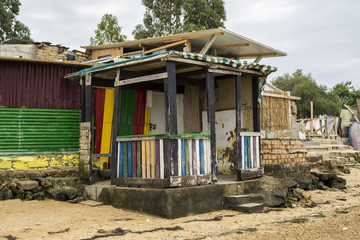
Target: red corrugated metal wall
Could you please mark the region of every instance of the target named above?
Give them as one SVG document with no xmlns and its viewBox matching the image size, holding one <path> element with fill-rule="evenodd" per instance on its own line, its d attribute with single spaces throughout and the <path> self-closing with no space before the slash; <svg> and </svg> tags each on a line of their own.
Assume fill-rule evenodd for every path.
<svg viewBox="0 0 360 240">
<path fill-rule="evenodd" d="M 81 89 L 78 80 L 72 80 L 64 79 L 64 75 L 81 70 L 84 67 L 59 64 L 33 62 L 11 61 L 6 61 L 0 60 L 0 107 L 5 107 L 20 108 L 18 107 L 35 108 L 62 109 L 80 109 Z"/>
</svg>

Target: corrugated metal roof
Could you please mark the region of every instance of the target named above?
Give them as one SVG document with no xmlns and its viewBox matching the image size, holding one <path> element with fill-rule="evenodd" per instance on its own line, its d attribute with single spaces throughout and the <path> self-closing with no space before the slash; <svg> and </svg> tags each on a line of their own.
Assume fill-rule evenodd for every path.
<svg viewBox="0 0 360 240">
<path fill-rule="evenodd" d="M 212 29 L 172 35 L 159 37 L 135 40 L 110 44 L 91 46 L 83 46 L 81 47 L 90 50 L 94 50 L 124 47 L 138 47 L 140 50 L 140 45 L 146 45 L 147 48 L 153 48 L 157 47 L 162 43 L 179 41 L 186 39 L 190 39 L 192 49 L 201 49 L 212 35 L 218 35 L 212 46 L 216 48 L 217 46 L 217 55 L 229 57 L 234 56 L 246 56 L 243 58 L 250 58 L 258 56 L 269 57 L 284 56 L 288 55 L 286 53 L 263 44 L 222 28 Z M 241 46 L 230 46 L 232 45 L 239 45 Z M 241 45 L 242 44 L 246 44 L 248 46 Z"/>
</svg>

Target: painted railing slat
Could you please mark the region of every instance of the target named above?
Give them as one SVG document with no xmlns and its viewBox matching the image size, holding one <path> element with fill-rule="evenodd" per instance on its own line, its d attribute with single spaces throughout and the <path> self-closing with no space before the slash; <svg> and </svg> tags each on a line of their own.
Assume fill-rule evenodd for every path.
<svg viewBox="0 0 360 240">
<path fill-rule="evenodd" d="M 151 153 L 151 178 L 155 178 L 155 141 L 153 140 L 150 141 L 151 147 L 150 149 Z"/>
<path fill-rule="evenodd" d="M 150 178 L 150 160 L 151 162 L 150 155 L 150 142 L 148 139 L 145 144 L 146 146 L 146 178 Z"/>
<path fill-rule="evenodd" d="M 142 170 L 141 168 L 142 172 L 142 178 L 146 178 L 146 146 L 145 141 L 141 141 L 141 160 Z"/>
<path fill-rule="evenodd" d="M 181 139 L 178 139 L 178 175 L 176 176 L 182 176 L 182 161 L 181 146 Z"/>
<path fill-rule="evenodd" d="M 160 147 L 159 145 L 160 151 L 159 150 L 160 159 L 160 178 L 163 179 L 164 179 L 164 154 L 163 156 L 164 150 L 163 143 L 163 139 L 160 139 L 159 141 L 160 145 L 159 143 Z"/>
<path fill-rule="evenodd" d="M 136 173 L 137 178 L 141 178 L 142 169 L 141 166 L 142 166 L 141 163 L 141 143 L 142 142 L 138 141 L 136 143 L 137 146 L 136 147 L 137 152 L 136 150 L 137 154 L 137 175 Z"/>
<path fill-rule="evenodd" d="M 187 142 L 188 148 L 188 153 L 189 169 L 189 175 L 193 175 L 193 167 L 192 152 L 192 141 L 190 138 Z"/>
</svg>

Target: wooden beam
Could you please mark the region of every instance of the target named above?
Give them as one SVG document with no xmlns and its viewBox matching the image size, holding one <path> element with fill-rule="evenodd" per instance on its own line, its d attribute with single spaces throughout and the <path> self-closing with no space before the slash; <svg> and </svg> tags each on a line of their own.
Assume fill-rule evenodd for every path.
<svg viewBox="0 0 360 240">
<path fill-rule="evenodd" d="M 237 168 L 237 174 L 242 168 L 242 154 L 241 135 L 242 124 L 241 119 L 241 76 L 237 75 L 236 77 L 235 75 L 235 91 L 236 111 L 236 140 L 237 146 L 236 150 L 237 158 L 236 156 Z"/>
<path fill-rule="evenodd" d="M 206 87 L 207 105 L 208 123 L 210 127 L 210 145 L 211 155 L 210 153 L 211 159 L 211 172 L 213 180 L 213 181 L 217 181 L 218 170 L 218 166 L 216 156 L 216 144 L 215 113 L 215 88 L 214 77 L 214 73 L 210 72 L 206 68 Z"/>
<path fill-rule="evenodd" d="M 207 52 L 214 42 L 216 40 L 217 36 L 218 35 L 213 35 L 206 43 L 200 52 L 200 54 L 204 54 L 203 55 L 207 53 Z"/>
<path fill-rule="evenodd" d="M 264 92 L 261 94 L 264 96 L 271 97 L 280 98 L 294 100 L 301 100 L 301 97 L 291 96 L 290 96 L 279 94 Z"/>
<path fill-rule="evenodd" d="M 119 50 L 119 56 L 122 57 L 123 57 L 124 51 L 124 47 L 120 47 Z"/>
<path fill-rule="evenodd" d="M 356 121 L 356 122 L 360 124 L 360 122 L 358 118 L 355 113 L 354 113 L 350 107 L 345 104 L 344 105 L 350 112 L 354 117 Z"/>
<path fill-rule="evenodd" d="M 119 126 L 120 114 L 120 108 L 121 90 L 119 86 L 118 85 L 115 89 L 114 103 L 113 120 L 111 136 L 111 154 L 110 163 L 111 173 L 111 177 L 117 177 L 117 168 L 118 170 L 117 161 L 118 151 L 117 146 L 117 142 L 116 140 Z M 117 70 L 117 74 L 115 79 L 115 83 L 120 81 L 121 77 L 121 70 L 119 67 Z"/>
<path fill-rule="evenodd" d="M 310 134 L 314 133 L 313 132 L 313 101 L 311 101 L 310 104 Z"/>
<path fill-rule="evenodd" d="M 166 62 L 166 68 L 168 77 L 164 79 L 164 86 L 165 108 L 165 131 L 170 133 L 170 135 L 178 135 L 177 122 L 177 107 L 176 84 L 176 62 Z M 165 139 L 164 142 L 164 165 L 165 169 L 164 174 L 165 177 L 178 175 L 178 144 L 176 139 Z"/>
<path fill-rule="evenodd" d="M 259 56 L 255 58 L 257 59 L 254 60 L 254 63 L 258 63 L 262 60 L 263 56 Z"/>
<path fill-rule="evenodd" d="M 161 61 L 173 61 L 191 65 L 194 65 L 206 67 L 211 68 L 209 67 L 220 69 L 235 71 L 238 71 L 243 73 L 247 73 L 255 75 L 262 76 L 262 73 L 257 71 L 250 70 L 238 69 L 228 66 L 211 63 L 206 62 L 202 62 L 194 60 L 181 58 L 173 57 L 165 57 L 161 59 L 163 60 Z"/>
<path fill-rule="evenodd" d="M 121 86 L 137 83 L 151 81 L 160 79 L 164 79 L 168 77 L 168 73 L 166 72 L 162 73 L 150 75 L 146 75 L 146 76 L 132 78 L 123 80 L 119 80 L 119 81 L 114 83 L 114 87 Z"/>
<path fill-rule="evenodd" d="M 186 49 L 187 50 L 185 51 L 190 53 L 192 51 L 191 42 L 189 39 L 187 39 L 185 45 Z"/>
<path fill-rule="evenodd" d="M 278 54 L 274 53 L 264 53 L 262 54 L 247 54 L 235 56 L 231 56 L 233 57 L 240 58 L 250 58 L 259 57 L 257 56 L 266 57 L 275 56 Z"/>
<path fill-rule="evenodd" d="M 255 77 L 252 77 L 252 84 L 253 108 L 253 116 L 254 132 L 260 132 L 260 113 L 258 105 L 258 98 L 260 93 L 259 88 L 259 77 Z"/>
<path fill-rule="evenodd" d="M 86 74 L 85 77 L 85 122 L 92 122 L 92 85 L 91 74 Z"/>
<path fill-rule="evenodd" d="M 143 52 L 142 50 L 138 50 L 138 51 L 129 52 L 125 53 L 123 53 L 123 56 L 127 56 L 137 54 L 139 54 Z"/>
<path fill-rule="evenodd" d="M 250 45 L 247 43 L 240 43 L 242 44 L 237 44 L 223 45 L 211 46 L 210 49 L 215 49 L 213 50 L 218 49 L 227 48 L 242 47 L 246 47 Z M 197 49 L 193 49 L 193 51 L 199 51 L 202 49 L 200 48 L 195 48 Z"/>
<path fill-rule="evenodd" d="M 222 74 L 231 75 L 237 75 L 241 76 L 242 74 L 241 72 L 237 71 L 232 71 L 219 69 L 213 68 L 209 68 L 208 72 L 209 71 L 210 72 Z"/>
<path fill-rule="evenodd" d="M 86 98 L 85 100 L 86 95 L 85 88 L 85 77 L 82 77 L 80 81 L 81 83 L 81 122 L 85 122 L 85 114 L 86 108 L 85 110 L 86 103 L 85 105 Z"/>
<path fill-rule="evenodd" d="M 164 45 L 163 46 L 148 50 L 144 52 L 145 54 L 152 53 L 156 51 L 171 47 L 176 46 L 182 44 L 184 44 L 188 41 L 186 40 L 180 40 L 182 41 L 175 42 L 170 44 Z"/>
</svg>

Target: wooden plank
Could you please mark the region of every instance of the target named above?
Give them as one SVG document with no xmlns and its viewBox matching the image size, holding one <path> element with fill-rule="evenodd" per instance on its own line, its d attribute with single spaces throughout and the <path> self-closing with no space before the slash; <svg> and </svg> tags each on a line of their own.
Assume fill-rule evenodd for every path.
<svg viewBox="0 0 360 240">
<path fill-rule="evenodd" d="M 136 141 L 137 147 L 136 146 L 137 154 L 137 175 L 136 173 L 137 178 L 141 178 L 142 172 L 141 154 L 141 141 Z"/>
<path fill-rule="evenodd" d="M 165 171 L 164 162 L 164 146 L 163 139 L 160 139 L 159 142 L 159 147 L 160 163 L 160 178 L 163 179 L 164 177 L 164 169 Z"/>
<path fill-rule="evenodd" d="M 244 169 L 247 169 L 249 167 L 248 162 L 248 149 L 247 142 L 248 144 L 247 138 L 249 137 L 245 137 L 243 138 L 244 142 L 244 165 L 245 163 Z"/>
<path fill-rule="evenodd" d="M 180 140 L 181 144 L 181 150 L 180 155 L 181 153 L 180 157 L 181 155 L 181 176 L 185 176 L 186 174 L 186 167 L 185 160 L 184 145 L 184 140 L 182 139 Z"/>
<path fill-rule="evenodd" d="M 253 138 L 255 137 L 250 137 L 248 138 L 249 142 L 249 151 L 250 155 L 249 153 L 250 158 L 249 156 L 250 162 L 250 167 L 253 168 L 254 168 L 254 159 L 255 161 L 254 154 L 254 149 Z"/>
<path fill-rule="evenodd" d="M 260 132 L 260 112 L 258 104 L 258 98 L 260 93 L 259 84 L 259 77 L 255 76 L 253 76 L 252 79 L 252 90 L 253 114 L 253 118 L 254 128 L 254 132 Z"/>
<path fill-rule="evenodd" d="M 197 60 L 186 59 L 177 57 L 173 57 L 169 56 L 170 57 L 164 57 L 163 56 L 162 61 L 170 61 L 182 63 L 191 65 L 195 65 L 209 68 L 210 67 L 214 68 L 227 70 L 234 71 L 238 71 L 243 73 L 247 73 L 255 75 L 262 76 L 262 73 L 258 71 L 241 69 L 237 69 L 233 67 L 222 65 L 221 65 L 214 63 L 197 61 Z"/>
<path fill-rule="evenodd" d="M 123 147 L 123 178 L 127 178 L 128 176 L 128 142 L 124 142 Z"/>
<path fill-rule="evenodd" d="M 189 155 L 188 144 L 188 140 L 183 139 L 182 142 L 183 140 L 183 147 L 184 145 L 183 149 L 184 153 L 185 171 L 185 175 L 189 175 L 190 174 L 189 163 Z"/>
<path fill-rule="evenodd" d="M 261 167 L 260 154 L 261 154 L 260 151 L 260 144 L 261 142 L 260 137 L 256 137 L 256 147 L 257 157 L 256 155 L 257 159 L 257 167 Z"/>
<path fill-rule="evenodd" d="M 313 134 L 313 101 L 311 101 L 310 104 L 310 134 Z"/>
<path fill-rule="evenodd" d="M 137 54 L 141 54 L 144 52 L 141 50 L 137 50 L 139 51 L 135 51 L 124 53 L 123 52 L 123 56 L 127 56 Z"/>
<path fill-rule="evenodd" d="M 247 137 L 248 154 L 248 168 L 252 168 L 252 161 L 251 156 L 252 158 L 251 145 L 251 140 L 250 142 L 251 137 Z"/>
<path fill-rule="evenodd" d="M 178 172 L 176 176 L 182 176 L 182 157 L 181 148 L 182 150 L 181 143 L 181 139 L 179 139 L 177 140 L 178 148 Z"/>
<path fill-rule="evenodd" d="M 149 137 L 143 136 L 145 137 L 117 137 L 117 141 L 120 142 L 132 141 L 143 140 L 151 140 L 155 139 L 155 136 L 147 136 Z"/>
<path fill-rule="evenodd" d="M 156 140 L 155 141 L 155 178 L 160 178 L 160 146 L 159 142 L 160 140 L 158 139 Z"/>
<path fill-rule="evenodd" d="M 81 83 L 81 122 L 85 122 L 85 115 L 86 107 L 85 109 L 86 103 L 86 98 L 85 77 L 81 77 L 80 81 Z"/>
<path fill-rule="evenodd" d="M 242 132 L 241 131 L 240 136 L 260 136 L 261 135 L 260 132 Z"/>
<path fill-rule="evenodd" d="M 131 178 L 132 176 L 132 142 L 128 142 L 128 165 L 127 163 L 128 171 L 128 177 Z"/>
<path fill-rule="evenodd" d="M 118 173 L 117 177 L 122 178 L 123 176 L 123 147 L 124 143 L 118 143 L 119 148 L 118 157 Z"/>
<path fill-rule="evenodd" d="M 216 139 L 215 118 L 215 90 L 214 77 L 214 73 L 213 73 L 206 71 L 206 87 L 207 103 L 208 123 L 210 127 L 210 132 L 211 150 L 212 172 L 213 181 L 217 181 L 218 169 L 217 161 L 216 156 Z"/>
<path fill-rule="evenodd" d="M 105 96 L 104 114 L 103 119 L 102 139 L 101 140 L 101 149 L 100 153 L 102 154 L 106 154 L 110 153 L 111 141 L 111 136 L 112 126 L 114 111 L 114 95 L 115 91 L 112 89 L 106 89 Z M 100 160 L 107 163 L 108 165 L 109 158 L 107 157 L 101 157 Z"/>
<path fill-rule="evenodd" d="M 210 72 L 222 74 L 229 75 L 237 75 L 241 76 L 242 74 L 241 72 L 237 71 L 224 70 L 220 69 L 213 68 L 209 68 L 208 72 L 209 71 Z"/>
<path fill-rule="evenodd" d="M 114 85 L 115 87 L 120 86 L 121 86 L 138 83 L 152 81 L 162 79 L 164 79 L 168 77 L 168 75 L 165 71 L 164 73 L 160 73 L 156 74 L 148 75 L 140 77 L 131 78 L 123 80 L 118 81 L 120 82 L 115 82 Z"/>
<path fill-rule="evenodd" d="M 250 45 L 247 43 L 240 43 L 238 44 L 233 44 L 225 45 L 221 45 L 211 46 L 210 49 L 214 50 L 218 49 L 227 48 L 244 47 L 246 47 Z M 197 49 L 193 49 L 193 51 L 199 51 L 202 49 L 200 48 L 195 48 Z"/>
<path fill-rule="evenodd" d="M 196 140 L 191 140 L 192 144 L 191 142 L 192 146 L 192 153 L 193 169 L 193 175 L 197 175 L 197 165 L 198 167 L 197 162 L 196 147 Z"/>
<path fill-rule="evenodd" d="M 133 141 L 131 142 L 132 146 L 131 150 L 132 152 L 131 156 L 132 162 L 131 160 L 132 169 L 131 167 L 132 171 L 132 177 L 135 178 L 137 177 L 137 170 L 136 166 L 137 162 L 137 151 L 136 147 L 137 147 L 136 141 Z"/>
<path fill-rule="evenodd" d="M 191 53 L 192 52 L 191 41 L 188 39 L 187 39 L 185 44 L 186 50 L 186 52 Z"/>
<path fill-rule="evenodd" d="M 141 168 L 142 172 L 142 178 L 146 178 L 146 147 L 145 143 L 146 143 L 143 139 L 141 142 L 141 160 L 142 170 Z"/>
<path fill-rule="evenodd" d="M 103 123 L 104 110 L 105 96 L 105 89 L 101 89 L 95 88 L 94 91 L 94 128 L 95 126 L 94 133 L 94 153 L 100 153 L 101 147 L 101 142 Z"/>
<path fill-rule="evenodd" d="M 120 88 L 115 88 L 114 103 L 113 119 L 112 123 L 111 138 L 111 159 L 110 157 L 111 162 L 110 164 L 112 175 L 114 178 L 114 174 L 113 170 L 118 168 L 117 164 L 116 166 L 117 161 L 116 160 L 116 156 L 118 155 L 116 151 L 114 151 L 115 148 L 117 143 L 116 140 L 116 136 L 118 132 L 120 113 L 120 104 L 121 92 Z"/>
<path fill-rule="evenodd" d="M 356 121 L 356 122 L 360 124 L 360 122 L 358 118 L 355 113 L 354 113 L 350 107 L 345 104 L 344 105 L 350 112 L 354 117 Z"/>
<path fill-rule="evenodd" d="M 187 142 L 188 145 L 187 150 L 188 148 L 188 153 L 189 169 L 189 175 L 193 175 L 193 166 L 192 151 L 192 141 L 190 138 Z"/>
<path fill-rule="evenodd" d="M 256 138 L 258 137 L 251 137 L 252 145 L 251 144 L 252 148 L 251 150 L 252 152 L 252 158 L 253 164 L 253 168 L 255 168 L 260 167 L 257 164 L 257 151 Z"/>
<path fill-rule="evenodd" d="M 241 139 L 241 143 L 240 141 L 241 145 L 241 154 L 242 158 L 241 162 L 242 160 L 241 166 L 242 168 L 240 169 L 245 169 L 245 136 L 242 136 Z"/>
<path fill-rule="evenodd" d="M 329 132 L 328 121 L 328 117 L 326 117 L 325 122 L 326 134 L 326 138 L 329 138 Z"/>
<path fill-rule="evenodd" d="M 204 156 L 203 152 L 204 154 L 203 150 L 204 152 L 203 144 L 203 140 L 199 140 L 199 145 L 200 161 L 200 174 L 204 174 Z"/>
<path fill-rule="evenodd" d="M 200 52 L 200 54 L 205 55 L 216 39 L 217 37 L 217 35 L 214 35 L 210 37 Z"/>
<path fill-rule="evenodd" d="M 200 175 L 200 156 L 199 141 L 201 140 L 195 140 L 195 144 L 196 162 L 197 170 L 196 175 Z"/>
<path fill-rule="evenodd" d="M 151 178 L 155 178 L 155 171 L 156 173 L 155 167 L 156 169 L 155 162 L 155 140 L 150 140 L 150 144 L 151 148 L 150 147 L 151 154 L 150 152 L 151 161 L 151 165 L 150 163 L 151 169 Z"/>
<path fill-rule="evenodd" d="M 243 168 L 242 163 L 242 157 L 241 132 L 242 127 L 241 116 L 241 103 L 242 105 L 241 98 L 241 76 L 235 76 L 235 91 L 236 111 L 236 126 L 235 130 L 237 146 L 236 151 L 237 157 L 236 162 L 237 166 L 237 170 L 241 170 Z"/>
<path fill-rule="evenodd" d="M 183 40 L 179 41 L 165 45 L 163 45 L 163 46 L 148 50 L 144 52 L 145 54 L 152 53 L 156 51 L 157 51 L 168 48 L 179 45 L 184 44 L 188 41 L 186 40 Z"/>
<path fill-rule="evenodd" d="M 150 140 L 146 141 L 145 140 L 146 150 L 146 178 L 150 178 L 151 176 L 150 171 L 151 173 L 150 168 L 150 160 L 151 162 L 150 155 Z"/>
<path fill-rule="evenodd" d="M 166 132 L 170 133 L 170 135 L 178 135 L 177 120 L 177 111 L 176 88 L 176 66 L 175 62 L 168 61 L 166 64 L 166 68 L 168 76 L 164 81 L 164 86 L 165 108 L 165 128 Z M 177 175 L 179 170 L 178 167 L 178 143 L 174 140 L 169 140 L 168 143 L 169 144 L 165 149 L 166 152 L 165 157 L 169 162 L 170 169 L 170 173 L 172 176 Z"/>
<path fill-rule="evenodd" d="M 301 100 L 301 97 L 291 96 L 279 94 L 264 92 L 262 94 L 263 96 L 272 97 L 285 99 L 296 100 Z"/>
<path fill-rule="evenodd" d="M 212 170 L 211 169 L 211 157 L 210 159 L 211 151 L 211 145 L 210 140 L 206 140 L 207 144 L 208 161 L 208 173 L 206 174 L 211 174 Z"/>
</svg>

